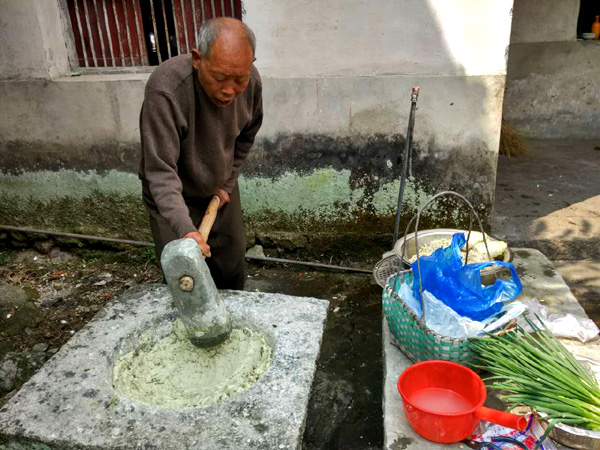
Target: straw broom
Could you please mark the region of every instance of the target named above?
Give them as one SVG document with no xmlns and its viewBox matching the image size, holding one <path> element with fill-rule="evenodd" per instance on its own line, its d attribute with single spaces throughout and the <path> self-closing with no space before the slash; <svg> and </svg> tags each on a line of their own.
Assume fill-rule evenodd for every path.
<svg viewBox="0 0 600 450">
<path fill-rule="evenodd" d="M 501 130 L 499 151 L 501 155 L 505 155 L 509 157 L 518 157 L 525 156 L 527 152 L 525 145 L 525 141 L 524 137 L 509 126 L 508 122 L 503 119 L 501 123 Z"/>
</svg>

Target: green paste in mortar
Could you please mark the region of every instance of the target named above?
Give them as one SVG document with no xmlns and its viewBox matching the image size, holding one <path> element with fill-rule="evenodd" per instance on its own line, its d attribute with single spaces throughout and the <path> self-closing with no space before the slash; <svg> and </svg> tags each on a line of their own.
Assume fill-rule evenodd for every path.
<svg viewBox="0 0 600 450">
<path fill-rule="evenodd" d="M 153 343 L 152 335 L 142 337 L 136 350 L 121 357 L 115 364 L 113 371 L 113 384 L 116 391 L 137 402 L 169 409 L 178 409 L 196 407 L 207 407 L 222 401 L 252 386 L 269 368 L 272 360 L 272 350 L 261 335 L 247 328 L 233 329 L 229 340 L 215 347 L 204 349 L 195 347 L 188 339 L 182 322 L 178 319 L 173 325 L 173 333 Z"/>
</svg>

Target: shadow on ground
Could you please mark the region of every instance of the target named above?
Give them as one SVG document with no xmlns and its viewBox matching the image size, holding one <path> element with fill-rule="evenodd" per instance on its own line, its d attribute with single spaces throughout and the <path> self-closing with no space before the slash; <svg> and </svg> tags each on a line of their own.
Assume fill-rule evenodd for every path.
<svg viewBox="0 0 600 450">
<path fill-rule="evenodd" d="M 494 234 L 519 246 L 533 246 L 544 252 L 551 259 L 600 259 L 600 245 L 596 239 L 600 230 L 600 185 L 597 180 L 600 167 L 600 147 L 598 142 L 586 141 L 545 141 L 527 140 L 528 155 L 520 158 L 499 157 L 492 227 Z"/>
</svg>

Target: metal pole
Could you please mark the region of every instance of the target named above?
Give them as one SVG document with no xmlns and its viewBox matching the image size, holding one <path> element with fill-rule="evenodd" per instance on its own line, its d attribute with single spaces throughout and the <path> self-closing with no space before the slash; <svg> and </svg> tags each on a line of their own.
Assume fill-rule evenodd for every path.
<svg viewBox="0 0 600 450">
<path fill-rule="evenodd" d="M 75 5 L 75 8 L 78 26 L 79 33 L 82 47 L 82 52 L 84 59 L 85 67 L 89 67 L 89 64 L 87 54 L 83 32 L 81 21 L 80 13 L 77 0 L 74 1 Z"/>
<path fill-rule="evenodd" d="M 182 15 L 183 20 L 184 32 L 186 48 L 186 53 L 190 53 L 189 42 L 187 27 L 187 23 L 185 10 L 185 6 L 183 2 L 183 0 L 181 0 L 180 5 L 181 5 Z"/>
<path fill-rule="evenodd" d="M 85 14 L 86 25 L 88 30 L 90 46 L 92 51 L 92 55 L 95 67 L 98 67 L 97 59 L 95 51 L 92 32 L 90 23 L 88 10 L 87 5 L 87 1 L 85 0 L 83 2 Z"/>
<path fill-rule="evenodd" d="M 107 62 L 107 58 L 105 48 L 102 29 L 101 24 L 100 16 L 98 12 L 97 1 L 93 0 L 94 7 L 94 11 L 96 16 L 97 26 L 99 34 L 102 53 L 102 55 L 105 68 L 106 67 L 108 66 Z M 108 34 L 108 29 L 107 32 Z"/>
<path fill-rule="evenodd" d="M 165 31 L 166 39 L 168 54 L 168 58 L 171 58 L 171 52 L 170 37 L 169 33 L 165 6 L 165 0 L 161 0 L 161 1 L 163 16 Z"/>
<path fill-rule="evenodd" d="M 139 22 L 141 13 L 140 6 L 139 2 L 135 2 L 134 11 L 136 27 L 136 30 L 138 38 L 138 43 L 140 55 L 140 60 L 142 65 L 149 65 L 149 64 L 146 52 L 146 48 L 144 44 L 143 33 L 142 35 L 143 28 Z"/>
<path fill-rule="evenodd" d="M 398 238 L 398 232 L 404 192 L 405 183 L 407 172 L 409 156 L 412 148 L 412 139 L 414 124 L 414 116 L 419 93 L 419 87 L 413 87 L 411 97 L 411 107 L 408 124 L 406 136 L 405 150 L 404 151 L 400 187 L 398 199 L 393 241 L 392 245 L 394 246 Z"/>
<path fill-rule="evenodd" d="M 196 13 L 195 0 L 191 0 L 192 12 L 194 28 L 193 39 L 193 44 L 192 48 L 197 48 L 198 44 L 197 39 L 197 32 L 198 30 Z"/>
<path fill-rule="evenodd" d="M 125 21 L 127 36 L 127 42 L 129 47 L 131 63 L 131 66 L 135 66 L 134 55 L 131 36 L 129 23 L 128 16 L 127 1 L 129 0 L 123 0 L 123 4 Z"/>
<path fill-rule="evenodd" d="M 163 61 L 160 50 L 160 46 L 158 41 L 158 37 L 156 19 L 155 9 L 154 4 L 154 0 L 150 0 L 151 6 L 152 20 L 153 24 L 154 34 L 155 43 L 157 51 L 159 62 L 160 63 Z"/>
<path fill-rule="evenodd" d="M 172 0 L 172 5 L 173 15 L 175 26 L 175 31 L 177 46 L 177 54 L 180 55 L 182 54 L 181 50 L 181 46 L 179 32 L 179 28 L 176 11 L 175 6 L 175 0 Z"/>
<path fill-rule="evenodd" d="M 116 67 L 116 63 L 113 49 L 112 40 L 112 36 L 109 24 L 106 6 L 106 0 L 102 0 L 104 17 L 105 18 L 105 22 L 109 44 L 109 48 L 111 57 L 111 66 Z"/>
<path fill-rule="evenodd" d="M 124 52 L 122 42 L 119 17 L 117 13 L 116 4 L 115 0 L 112 1 L 112 2 L 114 18 L 115 18 L 115 22 L 117 30 L 117 36 L 119 44 L 120 56 L 121 61 L 121 65 L 123 68 L 126 64 L 125 63 Z"/>
</svg>

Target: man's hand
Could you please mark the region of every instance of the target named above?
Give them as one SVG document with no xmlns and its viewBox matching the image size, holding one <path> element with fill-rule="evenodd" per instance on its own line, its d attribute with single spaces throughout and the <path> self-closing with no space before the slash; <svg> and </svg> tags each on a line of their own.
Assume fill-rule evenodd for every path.
<svg viewBox="0 0 600 450">
<path fill-rule="evenodd" d="M 183 238 L 189 238 L 194 239 L 197 243 L 201 250 L 203 255 L 208 258 L 211 257 L 210 247 L 209 246 L 205 241 L 201 234 L 197 231 L 193 231 L 188 233 L 183 236 Z"/>
<path fill-rule="evenodd" d="M 219 208 L 217 209 L 220 209 L 226 204 L 230 202 L 230 198 L 228 192 L 222 189 L 217 189 L 215 193 L 213 194 L 218 196 L 220 200 Z"/>
</svg>

